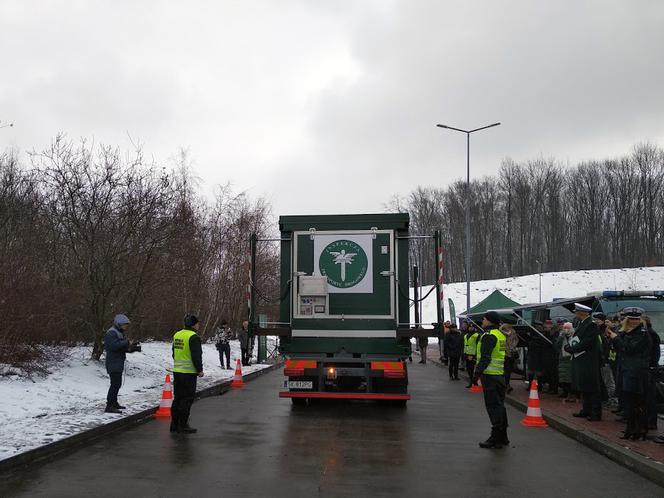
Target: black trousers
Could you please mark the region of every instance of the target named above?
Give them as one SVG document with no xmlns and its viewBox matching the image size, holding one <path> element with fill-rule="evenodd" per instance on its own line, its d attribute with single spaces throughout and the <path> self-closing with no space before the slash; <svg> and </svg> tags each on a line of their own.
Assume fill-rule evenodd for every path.
<svg viewBox="0 0 664 498">
<path fill-rule="evenodd" d="M 644 396 L 642 394 L 633 392 L 623 391 L 622 395 L 623 399 L 623 409 L 626 422 L 626 432 L 632 434 L 637 434 L 646 432 L 648 427 L 648 418 Z"/>
<path fill-rule="evenodd" d="M 122 372 L 115 372 L 113 373 L 109 373 L 110 381 L 110 386 L 107 395 L 107 406 L 112 407 L 118 404 L 118 400 L 117 398 L 120 388 L 122 384 Z"/>
<path fill-rule="evenodd" d="M 646 394 L 645 396 L 648 428 L 655 429 L 657 428 L 657 393 L 656 380 L 655 376 L 651 374 L 646 385 Z"/>
<path fill-rule="evenodd" d="M 470 383 L 471 385 L 474 374 L 475 367 L 476 363 L 474 357 L 466 356 L 466 365 L 467 371 L 469 375 L 469 385 Z"/>
<path fill-rule="evenodd" d="M 601 396 L 601 392 L 581 392 L 582 398 L 582 413 L 586 414 L 586 416 L 598 417 L 601 418 L 602 414 Z"/>
<path fill-rule="evenodd" d="M 504 404 L 506 388 L 504 375 L 491 375 L 483 374 L 481 377 L 483 389 L 485 406 L 487 412 L 493 428 L 500 431 L 505 431 L 508 425 L 507 414 Z"/>
<path fill-rule="evenodd" d="M 452 378 L 458 378 L 458 373 L 460 357 L 450 357 L 448 358 L 449 362 L 449 377 Z"/>
<path fill-rule="evenodd" d="M 511 377 L 513 370 L 515 361 L 515 357 L 508 354 L 505 358 L 505 363 L 504 367 L 505 373 L 505 379 L 506 387 L 509 388 L 510 386 Z"/>
<path fill-rule="evenodd" d="M 187 426 L 190 414 L 190 410 L 195 398 L 197 381 L 197 374 L 181 373 L 175 372 L 173 375 L 174 379 L 173 384 L 173 401 L 171 409 L 173 423 L 177 426 Z"/>
<path fill-rule="evenodd" d="M 230 369 L 230 344 L 219 344 L 218 348 L 219 354 L 220 363 L 222 368 L 224 367 L 224 357 L 226 360 L 226 367 Z"/>
<path fill-rule="evenodd" d="M 247 366 L 249 365 L 249 358 L 248 349 L 246 348 L 241 348 L 241 361 L 242 365 Z"/>
</svg>

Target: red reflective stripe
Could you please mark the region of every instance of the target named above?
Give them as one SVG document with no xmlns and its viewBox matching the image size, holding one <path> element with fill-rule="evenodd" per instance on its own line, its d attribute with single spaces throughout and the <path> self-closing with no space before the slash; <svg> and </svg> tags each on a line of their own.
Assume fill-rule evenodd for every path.
<svg viewBox="0 0 664 498">
<path fill-rule="evenodd" d="M 306 369 L 304 368 L 312 369 L 317 367 L 317 362 L 314 360 L 286 360 L 285 368 L 289 369 L 293 368 Z"/>
<path fill-rule="evenodd" d="M 393 362 L 384 361 L 380 362 L 371 362 L 371 370 L 389 370 L 404 371 L 404 364 L 401 362 Z"/>
</svg>

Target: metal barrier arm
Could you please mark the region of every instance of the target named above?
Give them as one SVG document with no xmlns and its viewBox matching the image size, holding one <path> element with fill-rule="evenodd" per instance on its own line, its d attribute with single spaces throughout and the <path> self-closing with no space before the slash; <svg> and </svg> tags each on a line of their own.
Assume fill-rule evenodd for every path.
<svg viewBox="0 0 664 498">
<path fill-rule="evenodd" d="M 518 325 L 520 321 L 521 322 L 527 326 L 529 328 L 537 333 L 537 334 L 551 345 L 553 346 L 553 342 L 543 334 L 535 328 L 526 320 L 522 317 L 517 314 L 516 312 L 512 311 L 512 314 L 518 319 L 517 322 Z"/>
</svg>

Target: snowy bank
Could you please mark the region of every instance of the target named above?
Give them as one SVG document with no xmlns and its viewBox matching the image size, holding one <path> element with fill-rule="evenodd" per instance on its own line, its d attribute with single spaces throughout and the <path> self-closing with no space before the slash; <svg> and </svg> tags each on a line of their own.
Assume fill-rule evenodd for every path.
<svg viewBox="0 0 664 498">
<path fill-rule="evenodd" d="M 90 360 L 90 347 L 74 347 L 61 363 L 51 369 L 51 374 L 31 380 L 24 377 L 11 376 L 0 379 L 0 418 L 3 422 L 0 434 L 0 460 L 107 423 L 117 420 L 120 415 L 104 413 L 106 394 L 110 383 L 103 363 Z M 130 415 L 157 406 L 161 398 L 167 368 L 172 367 L 170 342 L 144 342 L 142 346 L 142 352 L 128 354 L 119 402 L 128 408 L 123 413 Z M 198 379 L 198 388 L 202 389 L 233 377 L 235 371 L 220 369 L 218 353 L 213 344 L 203 344 L 204 377 Z M 232 366 L 240 355 L 239 341 L 231 341 Z M 250 373 L 265 368 L 269 365 L 252 365 L 243 369 L 243 373 Z"/>
<path fill-rule="evenodd" d="M 585 270 L 561 272 L 542 273 L 542 302 L 551 301 L 556 298 L 571 298 L 583 296 L 590 292 L 609 290 L 664 290 L 664 267 L 645 267 L 602 270 Z M 517 277 L 471 282 L 471 306 L 477 304 L 497 289 L 511 299 L 521 304 L 535 303 L 539 302 L 539 274 Z M 461 282 L 444 285 L 445 316 L 449 317 L 448 297 L 454 302 L 457 315 L 466 310 L 466 282 Z M 436 322 L 436 297 L 434 291 L 423 303 L 423 323 Z M 430 287 L 423 288 L 425 295 Z"/>
</svg>

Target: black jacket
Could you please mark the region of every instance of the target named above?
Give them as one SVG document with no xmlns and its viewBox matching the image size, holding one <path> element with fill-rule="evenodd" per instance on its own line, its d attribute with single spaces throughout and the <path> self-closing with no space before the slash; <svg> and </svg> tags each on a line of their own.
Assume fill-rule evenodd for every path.
<svg viewBox="0 0 664 498">
<path fill-rule="evenodd" d="M 657 368 L 659 365 L 659 363 L 661 352 L 660 346 L 661 342 L 659 335 L 656 333 L 650 325 L 647 329 L 651 344 L 649 359 L 649 366 L 652 368 Z"/>
<path fill-rule="evenodd" d="M 463 350 L 463 337 L 460 332 L 456 329 L 451 329 L 444 337 L 444 347 L 448 357 L 455 358 L 461 357 Z"/>
<path fill-rule="evenodd" d="M 651 340 L 647 331 L 644 327 L 640 325 L 626 334 L 614 338 L 613 342 L 615 346 L 621 353 L 621 370 L 622 390 L 627 392 L 640 393 L 645 393 L 645 386 L 648 376 L 648 369 L 650 357 Z"/>
</svg>

